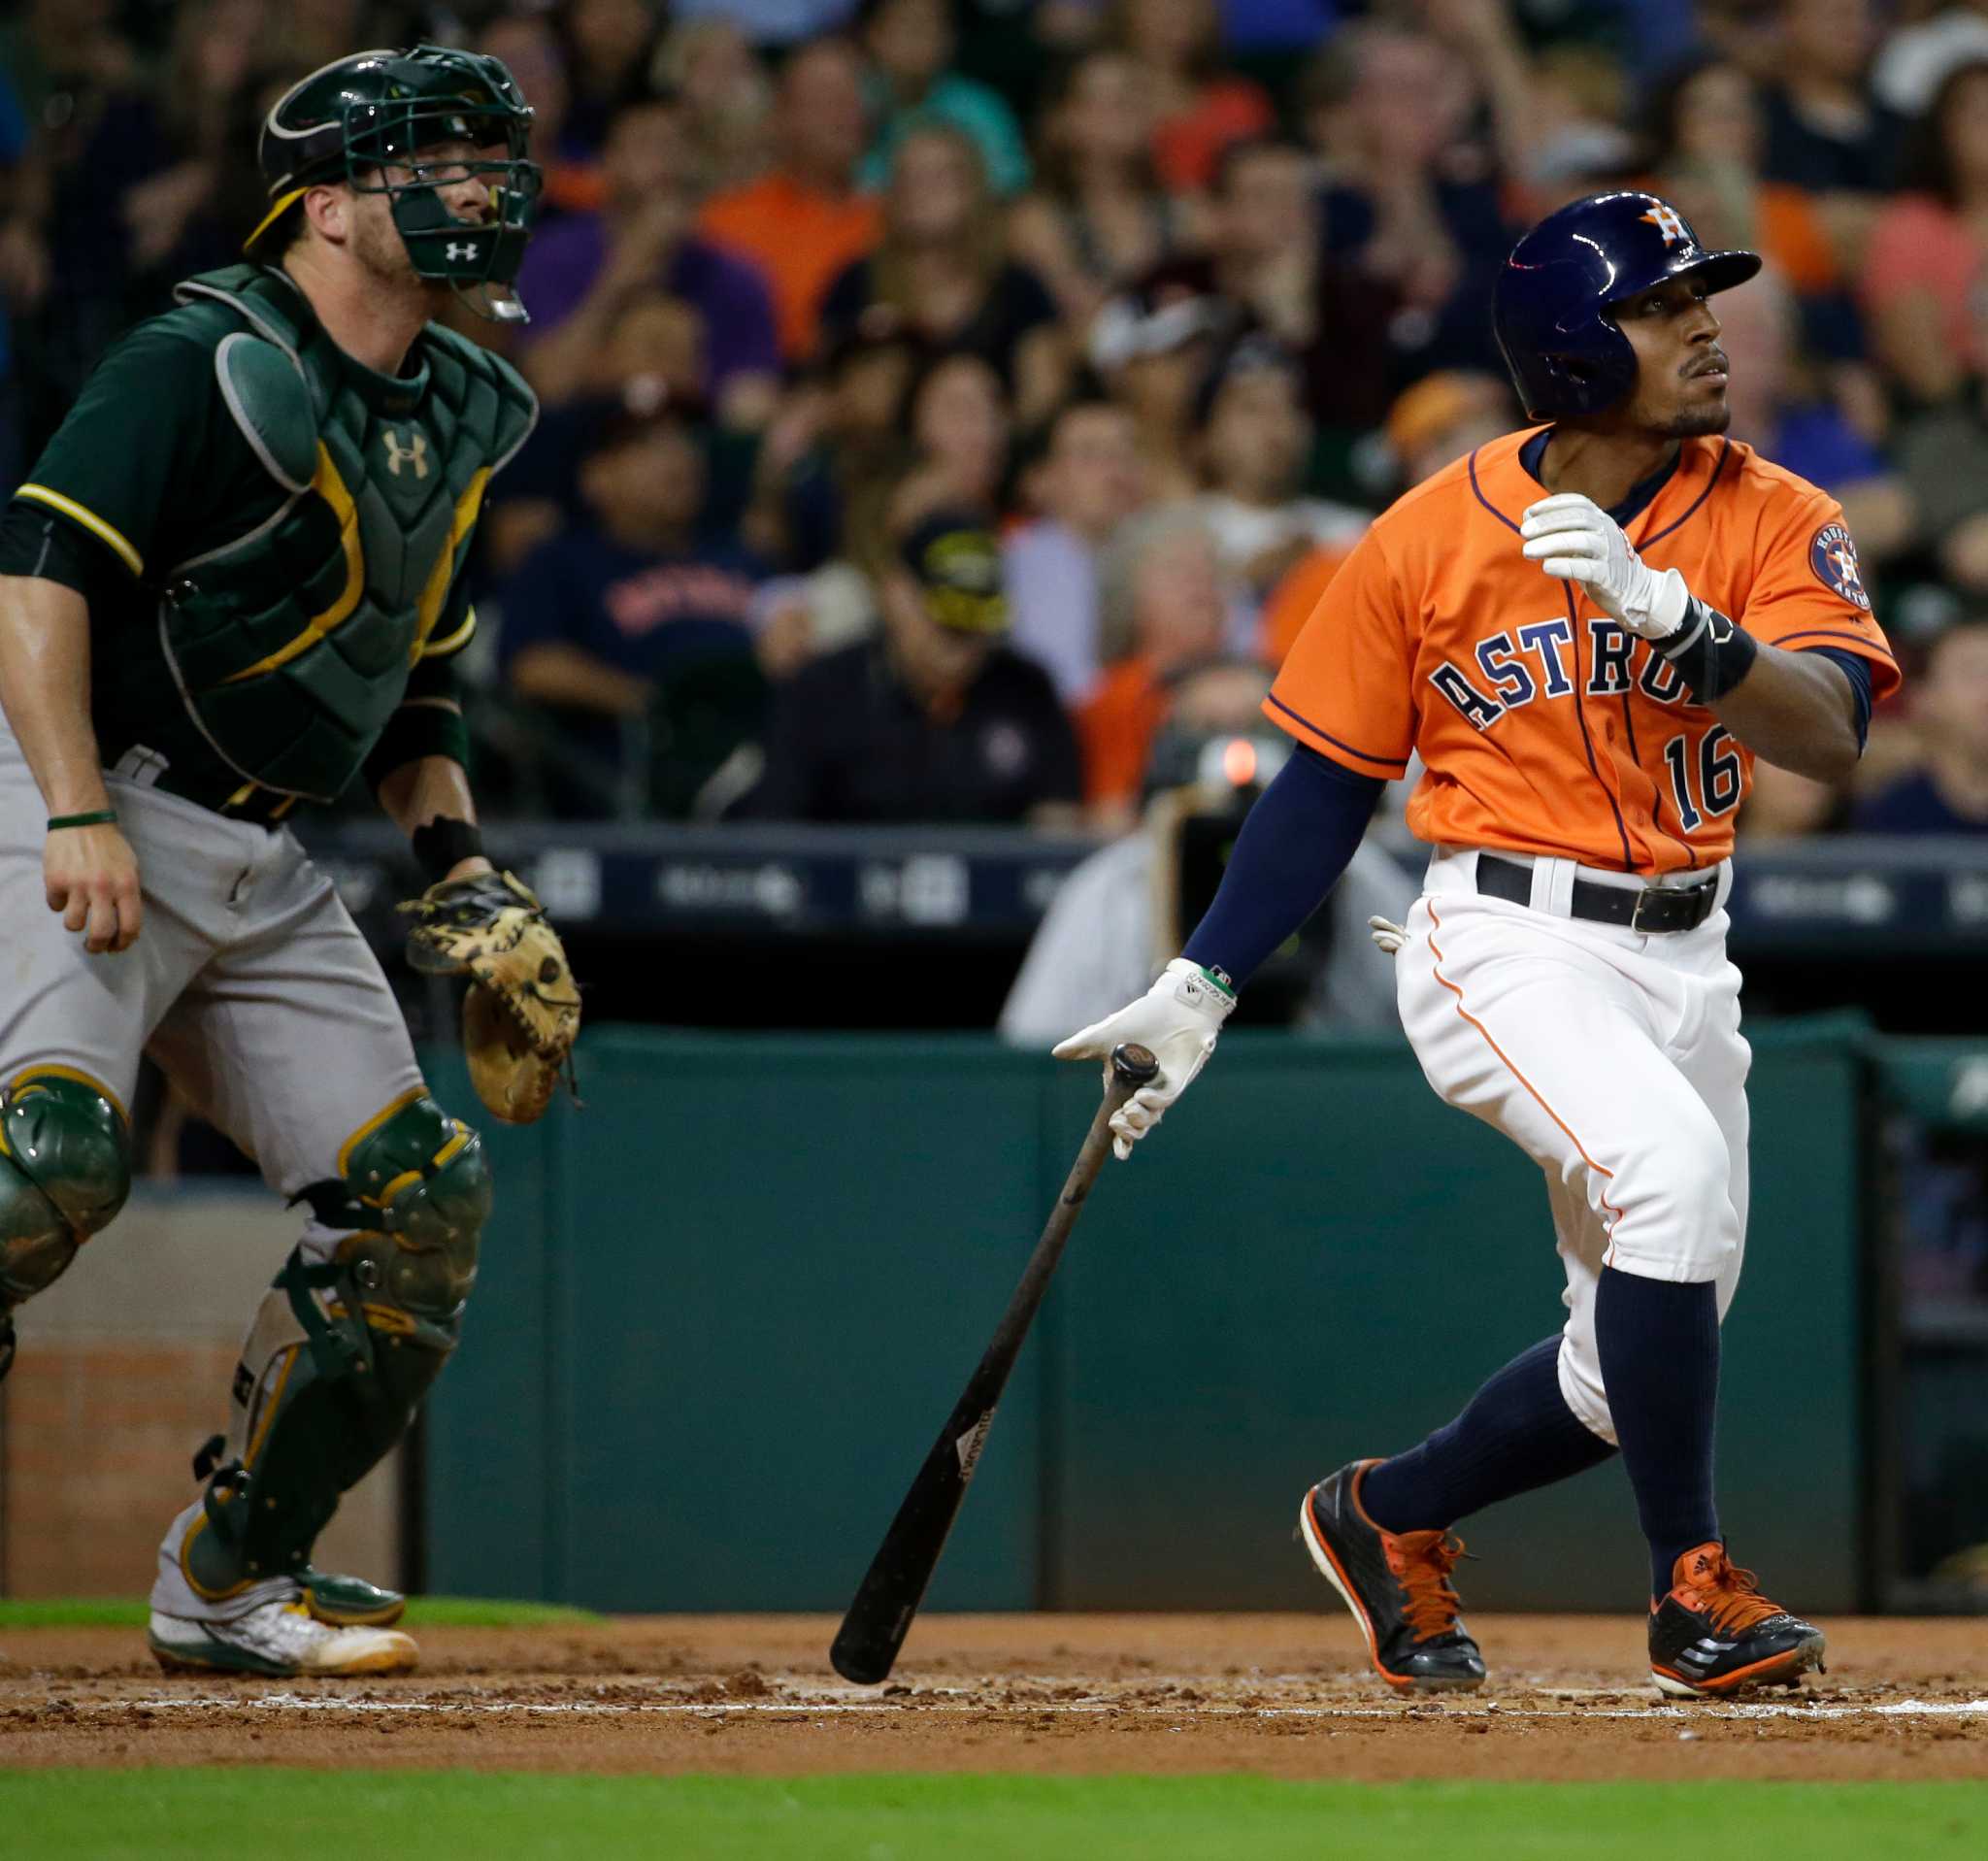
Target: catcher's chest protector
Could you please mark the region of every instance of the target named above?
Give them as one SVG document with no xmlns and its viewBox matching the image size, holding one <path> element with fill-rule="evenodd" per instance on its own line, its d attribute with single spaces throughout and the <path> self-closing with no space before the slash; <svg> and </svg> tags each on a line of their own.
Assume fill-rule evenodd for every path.
<svg viewBox="0 0 1988 1861">
<path fill-rule="evenodd" d="M 346 356 L 317 325 L 300 292 L 278 273 L 248 264 L 189 280 L 177 288 L 182 303 L 212 302 L 231 312 L 240 325 L 218 341 L 215 365 L 223 401 L 260 461 L 288 495 L 276 514 L 231 544 L 170 571 L 160 616 L 162 644 L 187 708 L 208 742 L 240 774 L 266 788 L 327 802 L 347 785 L 400 703 L 410 670 L 432 641 L 492 472 L 520 447 L 536 419 L 536 399 L 510 365 L 432 322 L 421 334 L 402 377 L 381 377 Z"/>
</svg>

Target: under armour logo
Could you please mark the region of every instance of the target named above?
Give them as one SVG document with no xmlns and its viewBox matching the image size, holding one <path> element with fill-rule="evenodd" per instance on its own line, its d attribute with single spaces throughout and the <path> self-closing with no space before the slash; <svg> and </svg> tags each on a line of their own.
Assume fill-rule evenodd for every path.
<svg viewBox="0 0 1988 1861">
<path fill-rule="evenodd" d="M 412 465 L 415 478 L 423 481 L 428 474 L 426 434 L 416 430 L 412 435 L 412 444 L 405 444 L 391 428 L 382 430 L 382 442 L 385 448 L 390 471 L 396 478 L 400 475 L 403 463 Z"/>
<path fill-rule="evenodd" d="M 1680 243 L 1691 244 L 1692 236 L 1690 230 L 1676 211 L 1667 204 L 1659 202 L 1640 216 L 1642 221 L 1655 225 L 1663 236 L 1667 247 Z"/>
<path fill-rule="evenodd" d="M 452 241 L 446 246 L 446 257 L 448 262 L 471 261 L 478 257 L 480 249 L 476 243 L 457 244 Z"/>
</svg>

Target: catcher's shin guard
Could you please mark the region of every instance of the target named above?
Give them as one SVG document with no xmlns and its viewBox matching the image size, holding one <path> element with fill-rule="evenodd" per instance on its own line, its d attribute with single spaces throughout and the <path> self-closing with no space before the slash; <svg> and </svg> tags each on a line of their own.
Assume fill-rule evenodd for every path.
<svg viewBox="0 0 1988 1861">
<path fill-rule="evenodd" d="M 326 1260 L 294 1250 L 262 1304 L 236 1372 L 232 1424 L 221 1465 L 214 1443 L 195 1469 L 210 1479 L 203 1513 L 185 1534 L 179 1556 L 182 1573 L 200 1597 L 218 1602 L 273 1578 L 302 1579 L 314 1542 L 348 1491 L 396 1444 L 458 1340 L 461 1313 L 474 1280 L 480 1232 L 491 1205 L 489 1180 L 478 1136 L 419 1092 L 398 1102 L 348 1141 L 341 1153 L 342 1178 L 304 1191 L 322 1224 L 350 1228 Z"/>
</svg>

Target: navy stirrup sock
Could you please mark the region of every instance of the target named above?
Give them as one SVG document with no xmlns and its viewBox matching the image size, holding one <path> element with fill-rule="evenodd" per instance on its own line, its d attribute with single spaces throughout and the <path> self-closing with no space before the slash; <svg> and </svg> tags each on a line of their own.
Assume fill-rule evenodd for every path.
<svg viewBox="0 0 1988 1861">
<path fill-rule="evenodd" d="M 1413 1448 L 1370 1468 L 1359 1485 L 1359 1502 L 1375 1523 L 1391 1532 L 1444 1528 L 1491 1503 L 1565 1479 L 1609 1458 L 1615 1449 L 1574 1415 L 1559 1388 L 1557 1364 L 1562 1339 L 1557 1333 L 1528 1349 L 1490 1378 L 1456 1418 Z"/>
<path fill-rule="evenodd" d="M 1653 1599 L 1670 1590 L 1675 1559 L 1699 1545 L 1721 1537 L 1713 1489 L 1714 1426 L 1718 1373 L 1719 1330 L 1715 1286 L 1710 1282 L 1678 1283 L 1646 1279 L 1604 1267 L 1600 1275 L 1595 1316 L 1600 1366 L 1611 1415 L 1650 1548 Z"/>
</svg>

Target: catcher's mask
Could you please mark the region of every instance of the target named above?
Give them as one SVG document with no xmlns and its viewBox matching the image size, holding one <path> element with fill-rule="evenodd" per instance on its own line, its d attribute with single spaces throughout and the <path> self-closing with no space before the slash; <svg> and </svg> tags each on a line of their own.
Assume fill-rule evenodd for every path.
<svg viewBox="0 0 1988 1861">
<path fill-rule="evenodd" d="M 271 205 L 243 249 L 251 257 L 313 185 L 343 182 L 355 192 L 388 195 L 394 224 L 417 276 L 450 285 L 475 313 L 492 321 L 521 323 L 529 317 L 513 287 L 535 217 L 543 172 L 526 154 L 533 113 L 507 68 L 494 57 L 424 44 L 407 50 L 370 50 L 327 64 L 293 85 L 272 108 L 261 128 L 259 159 Z M 437 189 L 470 177 L 484 178 L 490 203 L 481 222 L 465 221 L 452 212 Z M 475 153 L 441 164 L 423 160 L 423 152 L 447 144 L 468 144 Z"/>
</svg>

